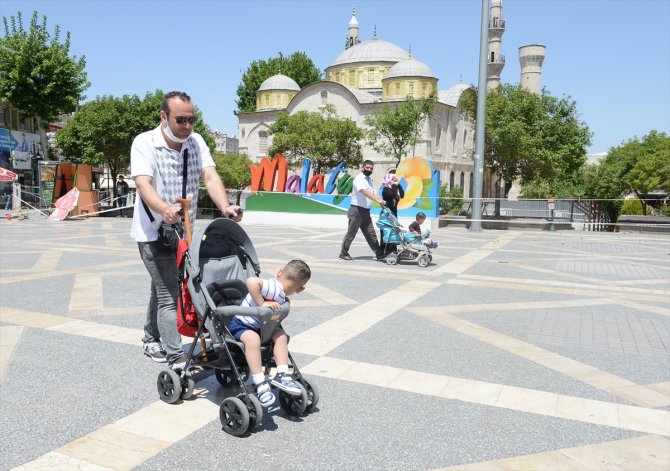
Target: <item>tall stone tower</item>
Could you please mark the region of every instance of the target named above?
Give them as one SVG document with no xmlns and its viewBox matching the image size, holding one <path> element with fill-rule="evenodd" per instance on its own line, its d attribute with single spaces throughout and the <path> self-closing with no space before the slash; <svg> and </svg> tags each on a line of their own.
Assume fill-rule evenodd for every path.
<svg viewBox="0 0 670 471">
<path fill-rule="evenodd" d="M 500 75 L 505 63 L 505 58 L 501 51 L 501 39 L 505 29 L 505 22 L 502 16 L 502 0 L 492 0 L 491 4 L 488 33 L 489 33 L 489 39 L 487 63 L 487 90 L 496 88 L 500 83 Z"/>
<path fill-rule="evenodd" d="M 524 89 L 537 94 L 541 93 L 541 69 L 545 56 L 546 46 L 535 44 L 519 47 L 519 59 L 521 67 L 520 85 Z"/>
<path fill-rule="evenodd" d="M 359 34 L 359 24 L 355 16 L 355 7 L 353 10 L 352 16 L 349 22 L 348 27 L 348 33 L 345 46 L 345 50 L 355 45 L 360 43 Z"/>
</svg>

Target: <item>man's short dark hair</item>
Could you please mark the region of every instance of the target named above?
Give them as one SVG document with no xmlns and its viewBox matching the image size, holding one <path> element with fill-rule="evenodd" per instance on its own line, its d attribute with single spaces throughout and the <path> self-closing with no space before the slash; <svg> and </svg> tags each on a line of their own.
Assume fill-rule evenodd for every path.
<svg viewBox="0 0 670 471">
<path fill-rule="evenodd" d="M 374 162 L 368 159 L 363 162 L 363 166 L 368 165 L 373 165 L 374 167 Z"/>
<path fill-rule="evenodd" d="M 180 99 L 185 102 L 191 102 L 191 99 L 189 95 L 183 92 L 177 91 L 171 91 L 164 95 L 161 106 L 161 111 L 165 112 L 166 115 L 169 115 L 169 100 L 176 97 Z"/>
</svg>

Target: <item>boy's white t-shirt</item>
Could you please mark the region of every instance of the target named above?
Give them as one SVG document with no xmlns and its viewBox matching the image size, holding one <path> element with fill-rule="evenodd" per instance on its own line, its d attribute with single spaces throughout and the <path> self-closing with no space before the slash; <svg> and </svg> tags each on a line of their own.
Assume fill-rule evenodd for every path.
<svg viewBox="0 0 670 471">
<path fill-rule="evenodd" d="M 275 278 L 267 280 L 263 279 L 261 294 L 265 300 L 271 300 L 275 301 L 281 305 L 286 302 L 286 297 L 284 289 L 280 282 Z M 249 316 L 234 316 L 238 321 L 252 329 L 258 330 L 261 328 L 261 324 L 257 318 Z M 246 307 L 255 307 L 257 306 L 249 293 L 239 306 Z"/>
<path fill-rule="evenodd" d="M 138 135 L 133 142 L 131 149 L 131 174 L 132 178 L 142 175 L 152 177 L 152 185 L 160 197 L 167 202 L 172 202 L 173 198 L 182 196 L 182 188 L 183 156 L 184 150 L 188 148 L 187 188 L 186 197 L 191 199 L 189 213 L 191 221 L 195 221 L 200 181 L 203 169 L 215 165 L 210 152 L 203 138 L 198 133 L 193 133 L 189 139 L 183 143 L 181 151 L 175 151 L 168 146 L 159 126 L 154 129 Z M 154 241 L 158 238 L 157 227 L 153 227 L 144 207 L 139 193 L 136 193 L 133 216 L 133 222 L 130 235 L 138 242 Z M 161 222 L 161 215 L 152 211 L 155 221 Z"/>
</svg>

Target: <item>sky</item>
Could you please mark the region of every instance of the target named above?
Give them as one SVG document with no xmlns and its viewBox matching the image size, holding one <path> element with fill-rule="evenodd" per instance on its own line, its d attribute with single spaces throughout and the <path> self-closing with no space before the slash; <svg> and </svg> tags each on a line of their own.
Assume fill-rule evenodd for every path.
<svg viewBox="0 0 670 471">
<path fill-rule="evenodd" d="M 86 69 L 91 86 L 86 92 L 86 101 L 102 95 L 144 94 L 157 89 L 186 91 L 201 110 L 209 127 L 237 136 L 236 89 L 251 61 L 304 51 L 323 72 L 344 49 L 348 22 L 355 7 L 362 42 L 372 38 L 375 26 L 378 37 L 412 51 L 412 56 L 428 65 L 439 79 L 438 88 L 443 91 L 460 82 L 478 84 L 481 0 L 358 0 L 306 1 L 284 0 L 263 1 L 183 0 L 0 0 L 0 16 L 9 17 L 21 11 L 27 25 L 33 10 L 46 17 L 50 32 L 57 25 L 71 34 L 71 54 L 86 57 Z M 517 48 L 530 44 L 546 45 L 546 56 L 542 70 L 542 84 L 554 97 L 572 96 L 580 116 L 594 134 L 588 153 L 599 153 L 653 130 L 670 133 L 670 0 L 503 0 L 503 17 L 507 23 L 501 46 L 507 60 L 500 81 L 515 84 L 521 79 Z"/>
</svg>

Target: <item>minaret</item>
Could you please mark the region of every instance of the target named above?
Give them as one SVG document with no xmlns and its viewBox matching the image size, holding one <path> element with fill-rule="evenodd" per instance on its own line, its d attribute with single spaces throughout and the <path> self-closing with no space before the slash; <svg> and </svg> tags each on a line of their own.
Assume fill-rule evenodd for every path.
<svg viewBox="0 0 670 471">
<path fill-rule="evenodd" d="M 541 69 L 545 56 L 546 46 L 535 44 L 519 47 L 519 59 L 521 67 L 521 71 L 520 84 L 522 88 L 536 94 L 541 93 Z"/>
<path fill-rule="evenodd" d="M 348 33 L 346 42 L 345 49 L 347 49 L 355 45 L 360 43 L 359 34 L 359 24 L 356 18 L 355 7 L 353 10 L 352 16 L 349 22 L 348 27 Z"/>
<path fill-rule="evenodd" d="M 496 88 L 500 83 L 500 75 L 505 63 L 505 58 L 501 51 L 501 39 L 505 29 L 505 22 L 502 16 L 502 0 L 492 0 L 490 9 L 489 28 L 489 41 L 487 63 L 487 90 Z"/>
</svg>

